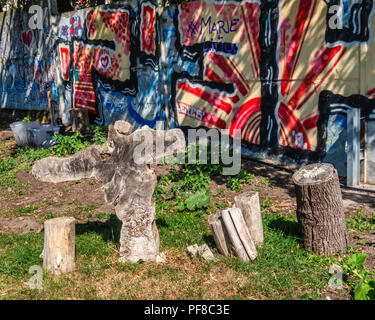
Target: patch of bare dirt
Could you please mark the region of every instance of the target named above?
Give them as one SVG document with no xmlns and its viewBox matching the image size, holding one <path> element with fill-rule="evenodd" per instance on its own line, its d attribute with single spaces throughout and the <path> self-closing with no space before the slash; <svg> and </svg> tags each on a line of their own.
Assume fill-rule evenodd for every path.
<svg viewBox="0 0 375 320">
<path fill-rule="evenodd" d="M 30 225 L 25 225 L 24 220 L 29 222 L 33 221 L 37 224 L 41 225 L 42 221 L 48 218 L 63 216 L 74 216 L 78 222 L 96 221 L 99 214 L 108 215 L 115 212 L 114 207 L 106 204 L 104 198 L 104 194 L 101 189 L 102 185 L 100 182 L 94 179 L 85 179 L 75 182 L 68 182 L 55 184 L 42 182 L 34 178 L 31 173 L 24 171 L 20 171 L 15 174 L 19 182 L 18 186 L 5 189 L 0 187 L 0 230 L 20 234 L 24 234 L 30 229 Z M 38 228 L 33 228 L 38 232 L 43 229 Z M 21 189 L 22 195 L 18 194 Z"/>
<path fill-rule="evenodd" d="M 32 216 L 24 216 L 22 217 L 0 217 L 0 232 L 10 234 L 18 234 L 23 235 L 28 233 L 32 230 L 38 233 L 43 229 L 43 226 L 38 219 Z"/>
<path fill-rule="evenodd" d="M 0 131 L 0 141 L 11 140 L 9 139 L 13 138 L 13 134 L 11 130 L 2 130 L 4 131 Z"/>
<path fill-rule="evenodd" d="M 375 232 L 373 233 L 364 232 L 359 235 L 354 235 L 349 233 L 348 238 L 349 245 L 360 252 L 368 254 L 365 263 L 366 268 L 371 269 L 375 267 Z"/>
</svg>

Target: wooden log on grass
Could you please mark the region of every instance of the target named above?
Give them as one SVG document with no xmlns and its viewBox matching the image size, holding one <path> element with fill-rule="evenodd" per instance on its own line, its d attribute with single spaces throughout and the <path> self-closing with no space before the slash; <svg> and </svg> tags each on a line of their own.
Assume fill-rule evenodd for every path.
<svg viewBox="0 0 375 320">
<path fill-rule="evenodd" d="M 257 256 L 257 253 L 255 245 L 251 237 L 245 221 L 240 208 L 230 208 L 222 211 L 222 218 L 233 247 L 233 249 L 239 258 L 247 263 L 250 260 L 255 260 Z"/>
<path fill-rule="evenodd" d="M 263 227 L 259 197 L 259 192 L 247 192 L 235 197 L 235 207 L 241 209 L 243 215 L 247 226 L 250 233 L 251 237 L 256 245 L 262 245 L 264 241 Z"/>
<path fill-rule="evenodd" d="M 312 164 L 302 168 L 293 175 L 293 180 L 295 187 L 297 202 L 297 216 L 301 230 L 304 246 L 315 253 L 327 256 L 336 254 L 339 251 L 345 252 L 347 245 L 347 231 L 341 191 L 337 171 L 331 164 Z"/>
<path fill-rule="evenodd" d="M 75 270 L 75 219 L 71 217 L 59 217 L 61 218 L 56 218 L 45 221 L 44 226 L 44 249 L 42 254 L 43 258 L 43 268 L 50 271 L 55 275 L 59 275 L 63 273 L 71 272 Z"/>
<path fill-rule="evenodd" d="M 221 214 L 219 213 L 220 214 L 215 214 L 210 216 L 208 221 L 212 232 L 213 234 L 214 240 L 218 248 L 219 252 L 225 256 L 229 256 L 230 255 L 232 251 L 230 239 L 225 227 Z"/>
</svg>

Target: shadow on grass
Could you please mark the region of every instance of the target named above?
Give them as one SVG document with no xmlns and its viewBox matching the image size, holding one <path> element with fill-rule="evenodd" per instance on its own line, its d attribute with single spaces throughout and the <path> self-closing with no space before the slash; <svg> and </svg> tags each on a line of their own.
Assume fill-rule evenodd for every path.
<svg viewBox="0 0 375 320">
<path fill-rule="evenodd" d="M 203 238 L 204 242 L 211 248 L 217 248 L 216 244 L 214 240 L 213 235 L 209 234 L 210 235 L 204 235 Z"/>
<path fill-rule="evenodd" d="M 156 224 L 157 228 L 164 227 L 164 228 L 168 228 L 169 226 L 165 221 L 165 220 L 162 216 L 161 218 L 157 218 L 156 220 Z"/>
<path fill-rule="evenodd" d="M 295 237 L 299 241 L 301 241 L 301 231 L 298 222 L 296 221 L 287 220 L 284 216 L 279 216 L 274 218 L 268 223 L 268 227 L 273 230 L 282 232 L 287 236 Z"/>
<path fill-rule="evenodd" d="M 84 224 L 76 224 L 76 234 L 78 235 L 86 233 L 94 232 L 102 236 L 104 241 L 111 241 L 115 243 L 118 243 L 120 239 L 120 235 L 121 231 L 122 223 L 115 214 L 111 214 L 109 219 L 104 222 L 97 221 L 93 222 L 88 222 Z"/>
</svg>

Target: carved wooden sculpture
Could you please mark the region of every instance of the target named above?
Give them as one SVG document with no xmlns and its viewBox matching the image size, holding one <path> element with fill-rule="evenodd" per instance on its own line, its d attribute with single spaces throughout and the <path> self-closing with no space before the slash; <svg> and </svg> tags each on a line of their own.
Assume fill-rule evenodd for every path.
<svg viewBox="0 0 375 320">
<path fill-rule="evenodd" d="M 37 161 L 33 169 L 33 175 L 43 181 L 56 183 L 94 177 L 102 182 L 106 201 L 115 206 L 116 214 L 122 222 L 122 227 L 120 239 L 120 262 L 129 263 L 135 263 L 139 261 L 155 261 L 159 252 L 159 236 L 156 226 L 155 204 L 153 196 L 157 181 L 157 177 L 151 167 L 150 162 L 142 164 L 134 155 L 146 141 L 151 148 L 145 148 L 143 154 L 145 159 L 157 160 L 158 157 L 168 156 L 174 153 L 184 153 L 186 148 L 184 135 L 181 130 L 177 129 L 165 131 L 165 148 L 155 153 L 156 140 L 164 135 L 164 131 L 157 131 L 144 127 L 132 133 L 132 127 L 128 122 L 118 121 L 113 126 L 109 126 L 108 141 L 104 146 L 92 146 L 67 158 L 50 157 Z"/>
</svg>

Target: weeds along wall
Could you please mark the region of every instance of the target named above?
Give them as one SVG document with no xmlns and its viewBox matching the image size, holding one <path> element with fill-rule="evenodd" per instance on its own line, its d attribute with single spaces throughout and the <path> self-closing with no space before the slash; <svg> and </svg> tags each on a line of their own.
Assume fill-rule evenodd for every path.
<svg viewBox="0 0 375 320">
<path fill-rule="evenodd" d="M 137 126 L 147 125 L 154 128 L 165 122 L 174 127 L 196 127 L 241 129 L 245 153 L 262 157 L 278 156 L 282 161 L 290 159 L 297 162 L 322 160 L 335 164 L 341 175 L 345 175 L 347 111 L 353 108 L 360 108 L 362 117 L 369 123 L 375 118 L 375 67 L 374 16 L 375 5 L 372 0 L 297 0 L 197 1 L 169 7 L 159 10 L 154 0 L 124 2 L 77 11 L 52 17 L 50 22 L 47 14 L 43 30 L 30 30 L 27 26 L 28 13 L 20 12 L 0 15 L 1 28 L 0 57 L 0 103 L 2 107 L 35 109 L 46 108 L 46 90 L 51 89 L 65 120 L 70 108 L 87 108 L 97 124 L 108 125 L 119 119 L 127 120 Z M 338 15 L 337 4 L 341 9 Z"/>
</svg>

